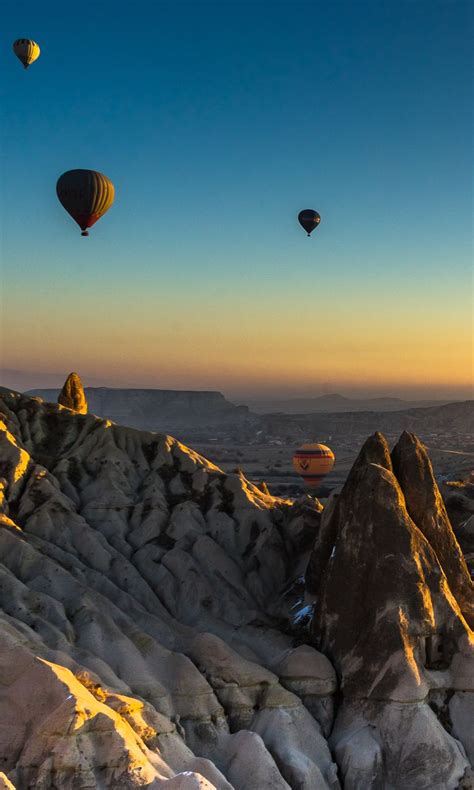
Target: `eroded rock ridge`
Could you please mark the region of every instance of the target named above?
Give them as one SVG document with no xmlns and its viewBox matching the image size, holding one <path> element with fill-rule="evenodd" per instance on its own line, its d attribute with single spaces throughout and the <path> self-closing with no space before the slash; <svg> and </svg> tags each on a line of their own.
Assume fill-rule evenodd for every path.
<svg viewBox="0 0 474 790">
<path fill-rule="evenodd" d="M 315 790 L 341 787 L 360 790 L 469 787 L 474 747 L 470 724 L 473 710 L 472 584 L 442 501 L 424 448 L 413 435 L 404 434 L 391 454 L 381 434 L 367 441 L 342 491 L 323 508 L 311 497 L 295 502 L 274 498 L 239 474 L 228 474 L 171 437 L 120 427 L 106 420 L 3 390 L 0 394 L 0 707 L 4 726 L 0 727 L 0 786 L 22 788 L 166 788 L 184 790 Z"/>
<path fill-rule="evenodd" d="M 229 475 L 169 436 L 145 433 L 5 391 L 0 397 L 2 505 L 0 540 L 1 667 L 0 710 L 9 726 L 0 728 L 0 757 L 3 770 L 16 788 L 147 787 L 240 789 L 338 787 L 337 770 L 316 715 L 331 729 L 329 702 L 337 686 L 331 662 L 310 646 L 298 645 L 280 628 L 278 599 L 313 540 L 321 508 L 310 502 L 301 507 L 270 497 L 237 474 Z"/>
</svg>

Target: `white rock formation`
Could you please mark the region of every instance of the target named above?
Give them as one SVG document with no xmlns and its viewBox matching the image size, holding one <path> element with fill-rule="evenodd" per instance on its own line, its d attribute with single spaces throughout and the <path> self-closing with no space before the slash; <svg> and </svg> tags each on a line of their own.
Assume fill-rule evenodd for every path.
<svg viewBox="0 0 474 790">
<path fill-rule="evenodd" d="M 326 509 L 306 498 L 296 503 L 272 497 L 237 474 L 225 475 L 219 468 L 169 436 L 142 432 L 0 389 L 0 767 L 0 788 L 63 790 L 141 787 L 170 790 L 337 790 L 343 780 L 345 790 L 472 790 L 474 689 L 471 581 L 423 447 L 410 435 L 403 436 L 392 455 L 380 434 L 367 442 L 342 491 L 331 498 Z M 303 575 L 313 545 L 305 592 Z M 311 629 L 304 627 L 314 611 Z"/>
<path fill-rule="evenodd" d="M 18 788 L 134 787 L 231 790 L 273 790 L 339 787 L 336 768 L 321 729 L 310 710 L 328 726 L 328 703 L 335 688 L 335 674 L 326 659 L 309 646 L 296 648 L 270 611 L 278 611 L 278 599 L 302 559 L 302 514 L 289 503 L 264 494 L 239 475 L 225 476 L 217 467 L 168 436 L 143 433 L 12 393 L 1 393 L 0 476 L 2 484 L 0 531 L 0 710 L 5 726 L 0 727 L 0 764 L 8 781 Z"/>
</svg>

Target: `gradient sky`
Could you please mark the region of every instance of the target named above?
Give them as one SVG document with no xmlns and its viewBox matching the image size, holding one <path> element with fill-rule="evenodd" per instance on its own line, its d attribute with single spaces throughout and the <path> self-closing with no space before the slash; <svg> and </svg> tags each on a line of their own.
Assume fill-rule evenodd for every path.
<svg viewBox="0 0 474 790">
<path fill-rule="evenodd" d="M 471 2 L 382 2 L 152 2 L 121 4 L 111 1 L 77 4 L 18 0 L 3 4 L 0 43 L 2 122 L 2 177 L 1 366 L 60 375 L 76 369 L 85 379 L 120 385 L 222 390 L 230 396 L 304 394 L 329 391 L 472 398 L 473 348 L 471 88 Z M 57 201 L 54 186 L 60 173 L 71 168 L 95 168 L 109 175 L 116 187 L 116 203 L 85 239 Z M 13 39 L 28 35 L 43 48 L 40 60 L 25 72 L 10 50 Z M 313 206 L 323 216 L 320 227 L 309 240 L 295 221 L 299 209 Z"/>
</svg>

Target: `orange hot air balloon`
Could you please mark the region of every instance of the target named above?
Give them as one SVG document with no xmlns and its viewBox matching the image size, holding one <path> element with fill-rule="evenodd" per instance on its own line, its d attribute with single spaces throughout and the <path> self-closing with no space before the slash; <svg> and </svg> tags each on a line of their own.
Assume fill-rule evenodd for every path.
<svg viewBox="0 0 474 790">
<path fill-rule="evenodd" d="M 319 213 L 312 209 L 306 209 L 301 211 L 298 216 L 298 220 L 300 224 L 304 229 L 309 237 L 312 231 L 319 226 L 321 219 Z"/>
<path fill-rule="evenodd" d="M 309 443 L 301 446 L 293 455 L 293 465 L 295 470 L 303 479 L 308 488 L 317 488 L 321 483 L 324 478 L 333 468 L 335 461 L 335 456 L 332 450 L 328 447 L 322 444 L 316 443 Z"/>
<path fill-rule="evenodd" d="M 88 236 L 88 229 L 104 215 L 114 202 L 114 185 L 104 174 L 93 170 L 78 169 L 65 172 L 57 181 L 56 190 L 59 201 L 81 228 L 81 236 Z"/>
</svg>

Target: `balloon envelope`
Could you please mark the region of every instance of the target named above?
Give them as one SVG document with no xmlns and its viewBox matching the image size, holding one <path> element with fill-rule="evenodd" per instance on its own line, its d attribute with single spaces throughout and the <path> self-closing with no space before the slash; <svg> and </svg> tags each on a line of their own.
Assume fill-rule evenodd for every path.
<svg viewBox="0 0 474 790">
<path fill-rule="evenodd" d="M 316 443 L 309 443 L 301 446 L 293 455 L 293 465 L 295 470 L 303 479 L 306 485 L 310 488 L 317 488 L 325 477 L 333 468 L 335 461 L 335 456 L 332 450 L 328 447 L 322 444 Z"/>
<path fill-rule="evenodd" d="M 40 54 L 40 47 L 35 41 L 24 38 L 16 40 L 13 44 L 13 51 L 22 63 L 26 70 L 35 60 L 37 60 Z"/>
<path fill-rule="evenodd" d="M 112 205 L 114 200 L 114 187 L 111 181 L 103 174 L 93 170 L 77 169 L 65 172 L 57 181 L 56 190 L 59 201 L 80 227 L 84 236 L 88 235 L 87 229 L 100 219 Z"/>
<path fill-rule="evenodd" d="M 314 210 L 310 209 L 301 210 L 298 216 L 298 220 L 301 226 L 302 226 L 309 236 L 314 229 L 318 227 L 321 219 L 319 213 Z"/>
</svg>

